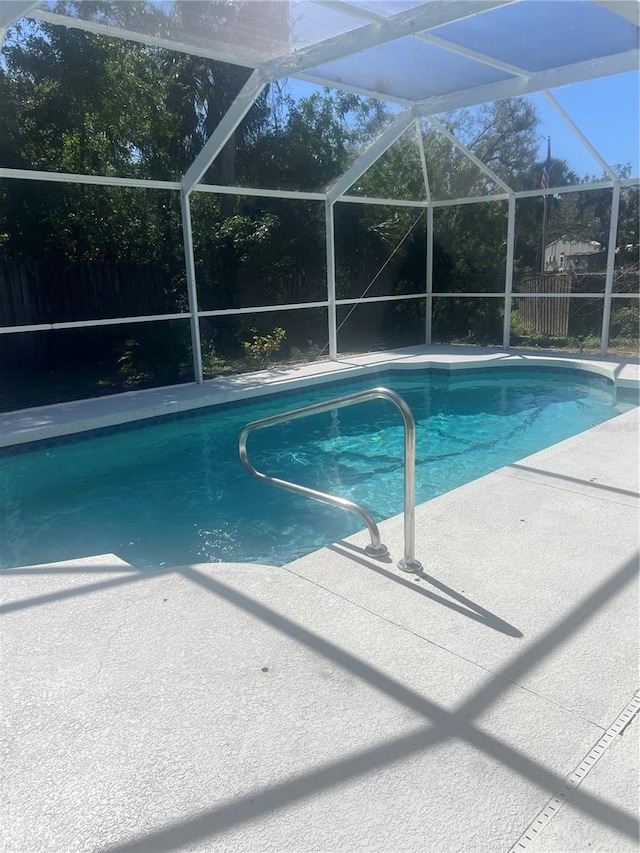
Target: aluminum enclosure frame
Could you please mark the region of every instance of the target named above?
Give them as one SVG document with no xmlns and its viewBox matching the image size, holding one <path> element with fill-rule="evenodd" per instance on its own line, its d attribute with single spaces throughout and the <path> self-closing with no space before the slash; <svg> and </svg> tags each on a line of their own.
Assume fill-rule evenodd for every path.
<svg viewBox="0 0 640 853">
<path fill-rule="evenodd" d="M 329 357 L 337 360 L 337 306 L 411 299 L 426 301 L 425 341 L 430 344 L 433 303 L 433 214 L 435 208 L 492 201 L 508 201 L 505 283 L 502 293 L 438 293 L 436 297 L 497 298 L 504 300 L 503 348 L 509 349 L 515 234 L 516 199 L 609 188 L 613 189 L 605 288 L 604 293 L 572 294 L 571 298 L 603 299 L 601 354 L 607 354 L 612 299 L 638 299 L 638 294 L 613 294 L 613 276 L 621 188 L 640 185 L 639 178 L 621 179 L 547 89 L 638 68 L 638 50 L 534 73 L 430 35 L 428 31 L 444 24 L 521 2 L 517 0 L 459 0 L 420 7 L 385 18 L 347 2 L 338 4 L 366 21 L 367 25 L 257 66 L 198 156 L 180 181 L 170 182 L 0 168 L 0 178 L 170 190 L 180 194 L 189 311 L 160 315 L 1 327 L 0 334 L 182 319 L 190 321 L 195 382 L 203 382 L 200 318 L 322 307 L 328 310 Z M 353 92 L 354 86 L 321 80 L 306 73 L 307 69 L 370 48 L 395 41 L 411 34 L 460 55 L 512 74 L 511 79 L 417 102 L 384 96 L 387 101 L 403 104 L 404 108 L 339 179 L 321 193 L 204 185 L 199 183 L 268 83 L 289 75 Z M 194 191 L 245 196 L 321 201 L 325 207 L 327 274 L 327 298 L 321 301 L 206 311 L 199 309 L 191 226 L 190 196 Z M 541 91 L 567 126 L 602 167 L 608 179 L 594 183 L 515 192 L 435 117 L 438 112 Z M 337 202 L 421 208 L 428 212 L 425 233 L 427 259 L 425 292 L 408 295 L 337 299 L 335 287 L 335 226 L 334 207 Z M 432 199 L 420 124 L 425 118 L 477 167 L 482 170 L 500 191 L 494 194 L 456 199 Z M 348 190 L 413 124 L 425 191 L 422 201 L 349 196 Z M 218 50 L 205 51 L 165 39 L 158 39 L 38 9 L 39 3 L 11 0 L 0 9 L 0 45 L 10 25 L 23 17 L 159 46 L 247 66 L 233 51 L 223 56 Z M 597 4 L 630 21 L 628 5 L 612 0 L 598 0 Z M 556 298 L 567 294 L 517 294 L 517 298 Z M 381 99 L 380 93 L 359 89 L 359 93 Z M 317 5 L 335 6 L 330 0 Z"/>
</svg>

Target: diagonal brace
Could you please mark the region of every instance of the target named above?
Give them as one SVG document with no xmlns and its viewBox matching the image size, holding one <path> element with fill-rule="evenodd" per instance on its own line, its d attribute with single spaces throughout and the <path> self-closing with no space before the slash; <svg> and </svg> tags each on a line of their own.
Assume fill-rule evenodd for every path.
<svg viewBox="0 0 640 853">
<path fill-rule="evenodd" d="M 231 106 L 205 144 L 203 148 L 182 178 L 181 184 L 183 192 L 189 194 L 201 179 L 244 118 L 262 92 L 268 82 L 259 71 L 254 71 L 245 84 Z"/>
<path fill-rule="evenodd" d="M 430 115 L 427 120 L 433 124 L 437 129 L 443 135 L 495 183 L 507 193 L 511 193 L 512 189 L 489 167 L 461 142 L 438 120 Z"/>
<path fill-rule="evenodd" d="M 409 109 L 400 113 L 391 125 L 377 137 L 365 151 L 352 165 L 346 172 L 329 187 L 327 197 L 329 203 L 333 203 L 360 177 L 366 172 L 407 129 L 412 123 L 414 119 L 413 111 Z"/>
</svg>

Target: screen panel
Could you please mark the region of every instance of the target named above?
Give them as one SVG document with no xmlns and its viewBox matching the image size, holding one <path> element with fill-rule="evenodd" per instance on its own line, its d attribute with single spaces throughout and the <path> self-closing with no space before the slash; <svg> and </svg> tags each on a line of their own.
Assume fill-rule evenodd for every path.
<svg viewBox="0 0 640 853">
<path fill-rule="evenodd" d="M 131 324 L 7 334 L 0 335 L 0 407 L 5 411 L 100 396 L 138 389 L 190 382 L 194 380 L 191 353 L 190 325 L 188 319 Z"/>
</svg>

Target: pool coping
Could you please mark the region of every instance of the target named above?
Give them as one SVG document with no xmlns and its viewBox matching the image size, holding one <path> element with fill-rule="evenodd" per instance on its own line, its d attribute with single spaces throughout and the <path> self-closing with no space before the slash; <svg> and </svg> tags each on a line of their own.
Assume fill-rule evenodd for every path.
<svg viewBox="0 0 640 853">
<path fill-rule="evenodd" d="M 419 346 L 353 356 L 344 356 L 335 361 L 312 363 L 212 379 L 200 384 L 192 383 L 126 392 L 107 396 L 23 409 L 0 415 L 0 448 L 8 448 L 79 433 L 218 406 L 238 403 L 267 395 L 272 396 L 337 380 L 360 379 L 385 369 L 454 371 L 492 367 L 511 367 L 524 364 L 540 367 L 560 367 L 597 374 L 611 380 L 617 388 L 640 389 L 640 361 L 634 358 L 600 357 L 582 354 L 541 353 L 536 351 L 518 351 L 488 348 L 449 346 Z"/>
</svg>

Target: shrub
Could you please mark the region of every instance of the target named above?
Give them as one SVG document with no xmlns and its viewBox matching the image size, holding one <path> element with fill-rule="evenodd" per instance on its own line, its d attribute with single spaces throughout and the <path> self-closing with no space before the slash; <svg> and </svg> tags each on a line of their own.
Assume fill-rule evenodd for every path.
<svg viewBox="0 0 640 853">
<path fill-rule="evenodd" d="M 271 362 L 274 355 L 279 352 L 286 337 L 285 331 L 281 327 L 276 327 L 271 334 L 263 335 L 259 335 L 258 330 L 254 328 L 250 329 L 252 336 L 251 341 L 243 341 L 242 346 L 250 362 L 259 367 L 267 367 Z"/>
</svg>

